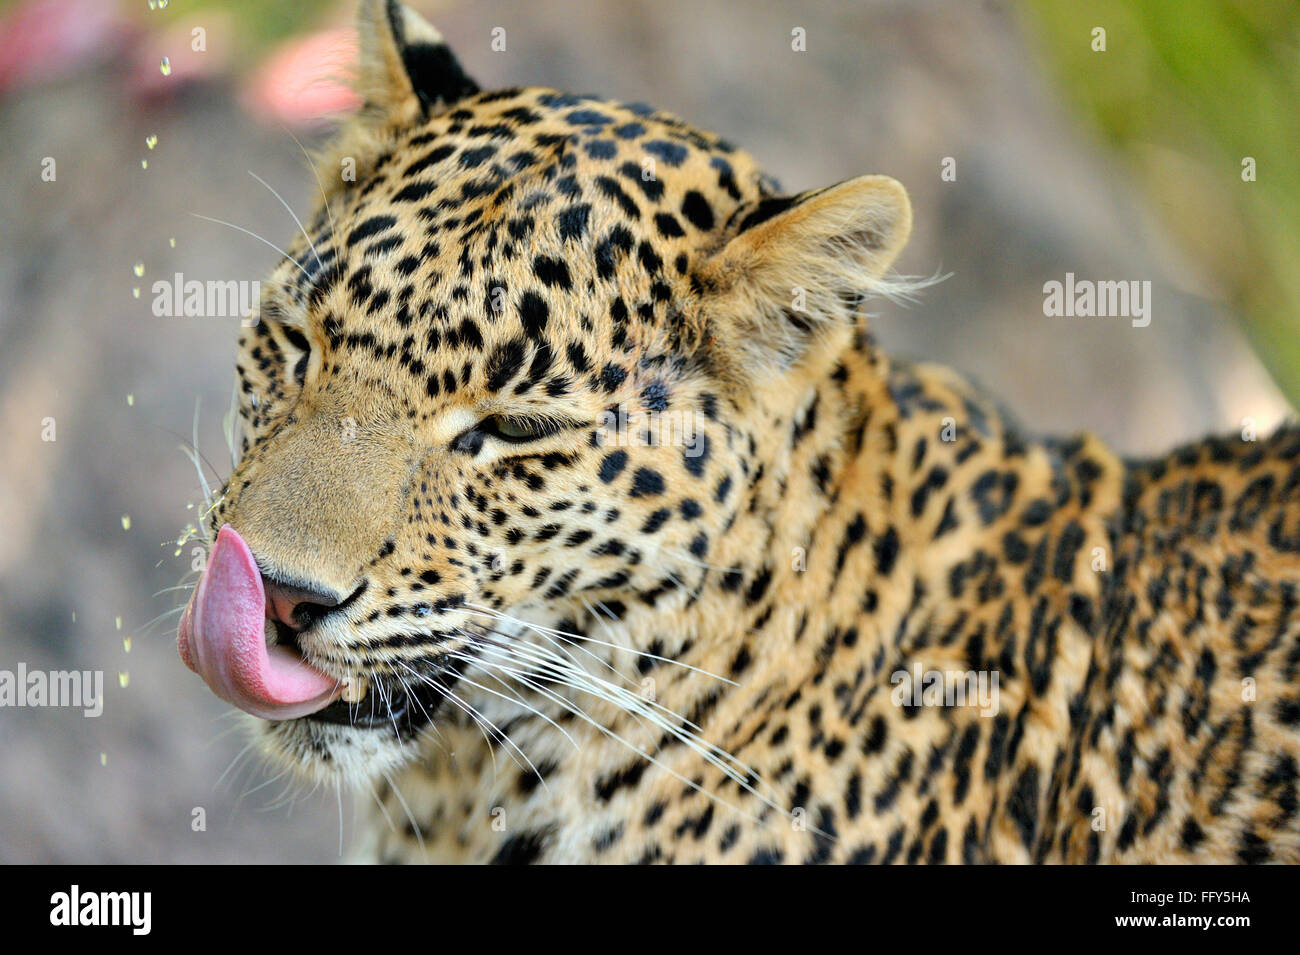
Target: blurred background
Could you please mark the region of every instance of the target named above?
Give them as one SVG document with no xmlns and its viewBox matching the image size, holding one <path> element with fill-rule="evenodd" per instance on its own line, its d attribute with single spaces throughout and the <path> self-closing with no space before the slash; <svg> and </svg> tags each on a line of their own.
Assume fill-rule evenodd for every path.
<svg viewBox="0 0 1300 955">
<path fill-rule="evenodd" d="M 1268 430 L 1289 414 L 1300 388 L 1300 6 L 1220 0 L 1120 0 L 1011 2 L 630 0 L 618 2 L 416 0 L 483 86 L 540 85 L 653 103 L 746 147 L 792 192 L 875 171 L 895 176 L 910 189 L 917 223 L 901 272 L 951 275 L 907 309 L 881 305 L 875 327 L 893 352 L 955 365 L 998 393 L 1031 432 L 1093 430 L 1128 455 L 1151 454 L 1209 431 Z M 0 321 L 0 669 L 103 670 L 107 700 L 98 720 L 73 709 L 0 709 L 0 862 L 331 861 L 352 837 L 352 800 L 328 794 L 289 795 L 247 754 L 241 726 L 175 655 L 175 612 L 191 553 L 176 542 L 203 502 L 194 465 L 182 450 L 192 435 L 216 474 L 230 467 L 221 421 L 230 399 L 238 319 L 158 318 L 151 309 L 156 279 L 259 280 L 278 255 L 253 237 L 196 216 L 223 218 L 281 245 L 297 227 L 255 172 L 305 218 L 317 189 L 296 138 L 310 148 L 352 98 L 336 81 L 350 60 L 351 0 L 14 0 L 0 3 Z M 1043 285 L 1070 272 L 1082 279 L 1151 281 L 1151 325 L 1138 329 L 1125 319 L 1045 318 Z M 492 50 L 493 28 L 505 29 L 506 50 Z M 193 831 L 194 809 L 203 808 L 207 830 Z"/>
</svg>

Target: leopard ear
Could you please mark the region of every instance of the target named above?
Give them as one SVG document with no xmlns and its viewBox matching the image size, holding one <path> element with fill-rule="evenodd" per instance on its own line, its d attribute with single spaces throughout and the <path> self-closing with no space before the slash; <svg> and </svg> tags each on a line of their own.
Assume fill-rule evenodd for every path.
<svg viewBox="0 0 1300 955">
<path fill-rule="evenodd" d="M 767 198 L 738 210 L 727 227 L 727 242 L 702 265 L 695 276 L 707 310 L 728 346 L 751 359 L 745 364 L 786 368 L 798 361 L 812 344 L 839 329 L 853 328 L 858 304 L 866 296 L 895 292 L 899 286 L 884 275 L 906 242 L 911 230 L 911 206 L 903 185 L 886 176 L 863 176 L 836 185 L 791 196 Z"/>
<path fill-rule="evenodd" d="M 438 31 L 414 10 L 397 0 L 362 0 L 359 12 L 360 68 L 358 90 L 364 100 L 363 112 L 389 120 L 409 121 L 430 115 L 449 104 L 479 91 L 479 87 L 466 73 Z"/>
</svg>

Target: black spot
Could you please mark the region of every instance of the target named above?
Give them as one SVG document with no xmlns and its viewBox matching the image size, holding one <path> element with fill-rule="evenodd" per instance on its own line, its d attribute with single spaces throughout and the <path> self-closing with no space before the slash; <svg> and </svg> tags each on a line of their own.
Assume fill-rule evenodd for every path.
<svg viewBox="0 0 1300 955">
<path fill-rule="evenodd" d="M 882 576 L 888 576 L 893 569 L 899 549 L 899 540 L 898 535 L 894 527 L 890 526 L 886 531 L 875 543 L 874 550 L 877 568 L 877 572 Z"/>
<path fill-rule="evenodd" d="M 636 163 L 629 161 L 620 166 L 620 172 L 628 179 L 636 184 L 650 201 L 657 203 L 662 199 L 664 188 L 662 183 L 656 178 L 648 178 L 643 174 L 643 170 Z"/>
<path fill-rule="evenodd" d="M 615 364 L 611 363 L 605 365 L 601 372 L 601 382 L 602 386 L 607 393 L 612 393 L 620 387 L 626 378 L 627 374 L 626 370 Z"/>
<path fill-rule="evenodd" d="M 668 388 L 661 380 L 655 380 L 646 385 L 642 392 L 642 402 L 647 411 L 662 412 L 668 407 Z"/>
<path fill-rule="evenodd" d="M 1008 801 L 1008 812 L 1016 825 L 1026 850 L 1032 852 L 1037 832 L 1039 771 L 1037 765 L 1031 763 L 1022 772 Z"/>
<path fill-rule="evenodd" d="M 497 391 L 518 374 L 524 362 L 524 346 L 522 342 L 515 340 L 498 347 L 494 353 L 488 367 L 487 389 Z"/>
<path fill-rule="evenodd" d="M 634 787 L 639 783 L 650 763 L 642 757 L 630 765 L 596 781 L 595 791 L 597 798 L 603 802 L 608 802 L 623 788 Z"/>
<path fill-rule="evenodd" d="M 627 452 L 618 450 L 606 455 L 601 464 L 599 472 L 599 477 L 602 482 L 607 484 L 613 481 L 625 468 L 628 458 Z"/>
<path fill-rule="evenodd" d="M 519 307 L 521 320 L 526 334 L 534 340 L 541 338 L 549 317 L 549 308 L 545 300 L 535 292 L 527 291 L 521 298 Z"/>
<path fill-rule="evenodd" d="M 485 145 L 480 147 L 463 151 L 459 159 L 459 163 L 462 168 L 476 168 L 496 154 L 497 148 L 491 145 Z"/>
<path fill-rule="evenodd" d="M 756 603 L 764 597 L 772 580 L 772 572 L 771 568 L 764 566 L 754 578 L 746 592 L 745 598 L 747 603 L 751 605 Z"/>
<path fill-rule="evenodd" d="M 537 832 L 523 832 L 508 838 L 490 862 L 494 865 L 528 865 L 537 861 L 545 845 L 545 834 Z"/>
<path fill-rule="evenodd" d="M 1054 563 L 1053 572 L 1058 579 L 1067 582 L 1073 578 L 1074 564 L 1077 552 L 1084 542 L 1085 534 L 1083 528 L 1076 522 L 1071 520 L 1062 531 L 1057 544 L 1057 550 Z"/>
<path fill-rule="evenodd" d="M 1185 822 L 1181 834 L 1181 844 L 1184 851 L 1193 852 L 1204 839 L 1205 834 L 1201 826 L 1189 816 Z"/>
<path fill-rule="evenodd" d="M 393 227 L 396 223 L 395 217 L 389 216 L 376 216 L 364 221 L 354 228 L 348 238 L 348 244 L 354 245 L 369 238 L 382 233 Z"/>
<path fill-rule="evenodd" d="M 603 194 L 617 202 L 626 216 L 631 219 L 639 219 L 640 211 L 634 200 L 625 192 L 616 180 L 607 176 L 601 176 L 596 179 L 596 186 Z"/>
<path fill-rule="evenodd" d="M 659 272 L 662 268 L 662 259 L 648 242 L 642 242 L 638 248 L 638 259 L 646 271 L 653 274 Z"/>
<path fill-rule="evenodd" d="M 393 196 L 393 202 L 415 202 L 423 199 L 435 190 L 437 184 L 430 182 L 418 182 L 407 185 Z"/>
<path fill-rule="evenodd" d="M 597 159 L 613 159 L 617 154 L 618 148 L 616 143 L 603 139 L 594 139 L 586 142 L 584 148 L 590 158 Z"/>
<path fill-rule="evenodd" d="M 564 240 L 581 238 L 586 232 L 591 206 L 587 204 L 569 206 L 558 215 L 557 224 L 561 239 Z"/>
<path fill-rule="evenodd" d="M 1237 852 L 1238 862 L 1245 864 L 1261 864 L 1269 861 L 1272 857 L 1272 850 L 1264 839 L 1250 829 L 1242 833 L 1241 840 Z"/>
<path fill-rule="evenodd" d="M 693 539 L 688 549 L 692 555 L 699 559 L 703 559 L 706 555 L 708 550 L 708 537 L 704 532 L 700 532 Z"/>
<path fill-rule="evenodd" d="M 592 109 L 580 109 L 567 114 L 564 118 L 571 124 L 577 126 L 596 126 L 609 124 L 612 120 L 607 116 Z"/>
<path fill-rule="evenodd" d="M 571 288 L 571 281 L 568 269 L 564 262 L 547 256 L 539 255 L 534 259 L 533 266 L 534 273 L 538 279 L 548 286 L 567 290 Z"/>
<path fill-rule="evenodd" d="M 696 433 L 695 440 L 688 442 L 682 452 L 684 465 L 690 474 L 697 478 L 702 478 L 706 472 L 707 464 L 711 454 L 711 443 L 708 435 Z"/>
<path fill-rule="evenodd" d="M 455 152 L 455 148 L 448 145 L 440 145 L 424 156 L 410 164 L 403 172 L 403 178 L 409 178 L 447 158 Z"/>
<path fill-rule="evenodd" d="M 584 372 L 588 369 L 589 365 L 588 359 L 584 348 L 580 342 L 575 341 L 568 344 L 566 351 L 570 363 L 576 371 L 580 373 Z"/>
<path fill-rule="evenodd" d="M 686 219 L 697 229 L 701 231 L 709 231 L 713 228 L 715 220 L 711 206 L 702 194 L 694 190 L 688 191 L 683 200 L 681 210 Z"/>
<path fill-rule="evenodd" d="M 626 254 L 634 246 L 634 240 L 630 232 L 625 228 L 619 226 L 612 229 L 609 233 L 597 246 L 595 250 L 595 255 L 598 276 L 603 279 L 611 277 L 618 263 L 620 254 Z"/>
<path fill-rule="evenodd" d="M 651 469 L 642 467 L 634 473 L 632 489 L 630 493 L 631 497 L 653 496 L 663 493 L 665 486 L 665 482 L 659 473 Z"/>
<path fill-rule="evenodd" d="M 658 531 L 671 516 L 671 511 L 666 508 L 660 508 L 651 514 L 646 520 L 641 528 L 642 533 L 650 534 Z"/>
<path fill-rule="evenodd" d="M 661 235 L 670 238 L 683 237 L 685 233 L 677 219 L 669 213 L 659 213 L 654 216 L 656 226 Z"/>
<path fill-rule="evenodd" d="M 680 166 L 687 156 L 686 148 L 678 144 L 663 140 L 651 140 L 642 144 L 645 151 L 674 167 Z"/>
</svg>

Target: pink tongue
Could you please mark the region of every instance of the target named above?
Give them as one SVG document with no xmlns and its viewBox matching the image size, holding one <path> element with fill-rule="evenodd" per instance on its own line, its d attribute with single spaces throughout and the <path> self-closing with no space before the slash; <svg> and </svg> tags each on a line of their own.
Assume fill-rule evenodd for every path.
<svg viewBox="0 0 1300 955">
<path fill-rule="evenodd" d="M 265 596 L 260 573 L 246 543 L 228 524 L 220 531 L 198 585 L 182 617 L 178 632 L 178 649 L 183 662 L 202 677 L 218 696 L 254 715 L 273 720 L 293 719 L 320 710 L 338 696 L 342 686 L 334 679 L 306 663 L 299 655 L 279 646 L 266 646 Z"/>
</svg>

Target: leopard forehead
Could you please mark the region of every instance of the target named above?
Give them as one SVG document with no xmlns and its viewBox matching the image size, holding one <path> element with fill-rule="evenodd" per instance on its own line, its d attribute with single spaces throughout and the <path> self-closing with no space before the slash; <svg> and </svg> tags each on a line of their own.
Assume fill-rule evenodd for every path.
<svg viewBox="0 0 1300 955">
<path fill-rule="evenodd" d="M 660 111 L 543 89 L 483 93 L 457 103 L 456 108 L 372 138 L 359 156 L 341 152 L 359 145 L 345 142 L 321 167 L 342 170 L 342 176 L 271 278 L 263 314 L 298 327 L 329 354 L 348 353 L 350 374 L 394 383 L 396 370 L 403 372 L 406 414 L 430 418 L 446 403 L 480 400 L 508 389 L 515 394 L 608 394 L 635 369 L 687 355 L 702 332 L 687 308 L 698 262 L 716 249 L 737 211 L 753 212 L 776 187 L 745 153 Z"/>
</svg>

